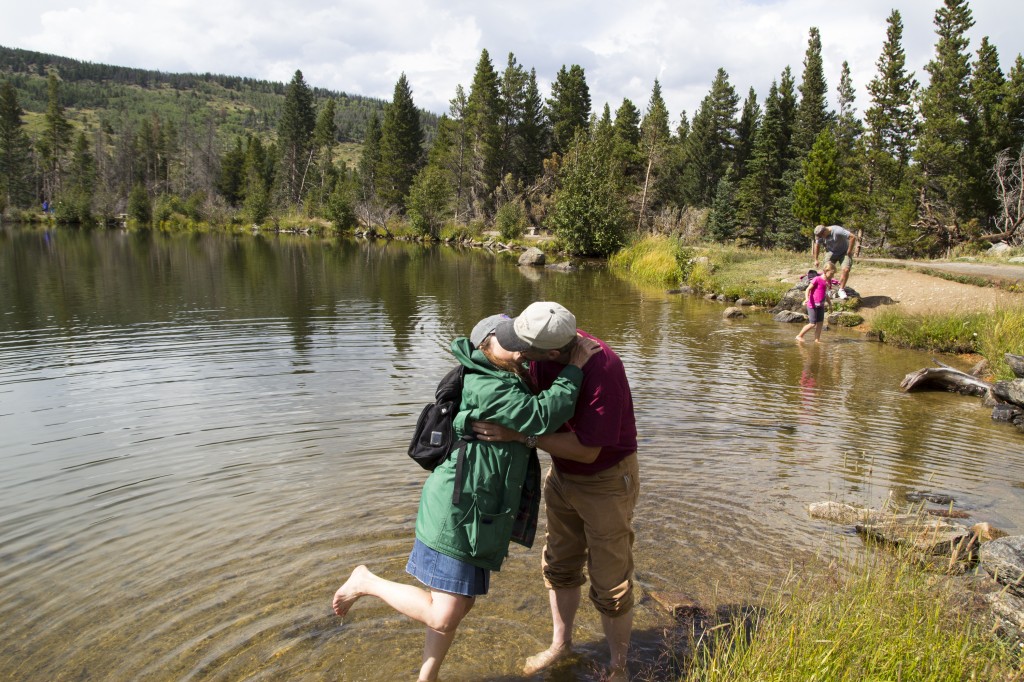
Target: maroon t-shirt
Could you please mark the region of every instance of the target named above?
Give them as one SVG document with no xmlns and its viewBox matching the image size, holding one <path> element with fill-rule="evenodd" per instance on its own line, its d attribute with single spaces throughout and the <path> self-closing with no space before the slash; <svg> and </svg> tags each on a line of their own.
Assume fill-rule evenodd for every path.
<svg viewBox="0 0 1024 682">
<path fill-rule="evenodd" d="M 574 415 L 559 431 L 573 431 L 582 445 L 590 447 L 601 446 L 601 452 L 593 463 L 587 464 L 551 456 L 559 472 L 571 474 L 591 474 L 607 469 L 637 450 L 637 435 L 631 393 L 624 367 L 619 357 L 602 341 L 578 329 L 581 335 L 600 344 L 602 351 L 592 356 L 583 368 L 583 380 Z M 531 373 L 542 391 L 550 387 L 565 365 L 555 362 L 531 362 Z"/>
</svg>

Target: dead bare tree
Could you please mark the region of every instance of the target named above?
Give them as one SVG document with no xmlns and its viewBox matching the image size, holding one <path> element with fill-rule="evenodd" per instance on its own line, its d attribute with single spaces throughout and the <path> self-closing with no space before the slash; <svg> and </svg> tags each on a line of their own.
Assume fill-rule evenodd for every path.
<svg viewBox="0 0 1024 682">
<path fill-rule="evenodd" d="M 999 203 L 1000 212 L 996 219 L 996 224 L 1001 229 L 999 233 L 984 236 L 984 238 L 992 242 L 1004 240 L 1015 245 L 1024 244 L 1024 190 L 1024 146 L 1015 157 L 1007 149 L 998 153 L 991 174 L 996 186 L 996 192 Z"/>
</svg>

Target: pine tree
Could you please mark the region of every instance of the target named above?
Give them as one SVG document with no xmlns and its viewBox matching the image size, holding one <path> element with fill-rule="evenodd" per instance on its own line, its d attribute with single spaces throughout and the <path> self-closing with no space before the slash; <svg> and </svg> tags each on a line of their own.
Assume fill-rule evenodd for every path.
<svg viewBox="0 0 1024 682">
<path fill-rule="evenodd" d="M 528 76 L 524 68 L 517 63 L 514 53 L 509 52 L 506 66 L 499 79 L 499 102 L 498 117 L 499 141 L 497 159 L 499 177 L 510 173 L 515 180 L 522 180 L 524 173 L 524 147 L 520 129 L 526 117 L 526 95 Z"/>
<path fill-rule="evenodd" d="M 465 117 L 469 141 L 470 197 L 473 214 L 480 219 L 487 219 L 494 213 L 494 192 L 501 180 L 501 139 L 499 123 L 501 108 L 498 79 L 486 49 L 484 49 L 478 62 L 466 104 Z"/>
<path fill-rule="evenodd" d="M 1006 91 L 1003 100 L 1002 114 L 1005 121 L 1008 147 L 1013 154 L 1024 148 L 1024 57 L 1018 54 L 1014 64 L 1010 71 L 1006 84 Z"/>
<path fill-rule="evenodd" d="M 385 108 L 383 121 L 381 125 L 380 154 L 376 178 L 378 199 L 386 206 L 405 207 L 405 199 L 422 164 L 423 154 L 423 136 L 418 112 L 413 102 L 411 89 L 403 72 L 396 83 L 392 100 Z"/>
<path fill-rule="evenodd" d="M 761 118 L 761 110 L 755 90 L 751 87 L 744 102 L 739 120 L 736 129 L 736 139 L 733 162 L 733 172 L 732 183 L 739 183 L 747 173 L 747 167 L 752 154 L 754 141 Z"/>
<path fill-rule="evenodd" d="M 286 90 L 282 113 L 277 129 L 282 171 L 279 175 L 282 195 L 285 201 L 292 205 L 300 205 L 305 189 L 305 178 L 311 159 L 312 134 L 316 123 L 312 92 L 304 81 L 302 72 L 297 69 Z"/>
<path fill-rule="evenodd" d="M 334 166 L 334 148 L 337 141 L 336 106 L 334 99 L 326 99 L 320 108 L 312 137 L 312 161 L 307 183 L 314 206 L 315 214 L 322 215 L 332 193 L 337 177 L 337 172 Z"/>
<path fill-rule="evenodd" d="M 793 173 L 794 150 L 791 144 L 796 104 L 794 84 L 790 69 L 786 67 L 779 82 L 773 82 L 765 106 L 765 113 L 756 134 L 747 176 L 741 181 L 737 191 L 738 217 L 747 232 L 739 236 L 758 246 L 765 247 L 777 245 L 799 248 L 800 230 L 790 211 L 790 193 L 792 186 L 787 182 Z"/>
<path fill-rule="evenodd" d="M 730 83 L 727 71 L 719 68 L 708 95 L 703 99 L 695 114 L 686 142 L 682 149 L 684 196 L 688 204 L 700 207 L 710 207 L 717 192 L 719 182 L 734 159 L 737 123 L 736 116 L 739 99 Z"/>
<path fill-rule="evenodd" d="M 563 65 L 558 72 L 552 86 L 552 95 L 547 101 L 547 117 L 551 125 L 553 150 L 563 155 L 579 129 L 586 131 L 591 113 L 591 99 L 583 68 L 575 63 L 568 69 Z"/>
<path fill-rule="evenodd" d="M 244 177 L 245 151 L 241 137 L 236 137 L 235 145 L 227 150 L 221 158 L 221 169 L 217 184 L 217 189 L 231 207 L 238 207 L 242 197 L 244 184 Z"/>
<path fill-rule="evenodd" d="M 831 120 L 827 107 L 827 86 L 825 78 L 821 53 L 822 46 L 819 29 L 811 26 L 807 49 L 805 54 L 802 81 L 799 87 L 800 99 L 794 124 L 793 139 L 796 154 L 800 159 L 809 153 L 819 134 Z"/>
<path fill-rule="evenodd" d="M 972 220 L 978 218 L 976 187 L 978 169 L 970 145 L 977 137 L 977 118 L 969 97 L 971 68 L 967 32 L 975 24 L 966 0 L 944 0 L 943 6 L 936 11 L 935 23 L 938 39 L 934 58 L 925 66 L 931 78 L 921 97 L 922 124 L 916 153 L 925 181 L 921 210 L 924 228 L 937 247 L 945 249 L 965 236 Z"/>
<path fill-rule="evenodd" d="M 0 88 L 0 213 L 6 206 L 17 207 L 26 205 L 30 199 L 31 144 L 26 132 L 23 118 L 24 112 L 19 104 L 16 91 L 10 81 L 5 81 Z"/>
<path fill-rule="evenodd" d="M 735 236 L 737 222 L 736 186 L 733 180 L 733 174 L 731 166 L 718 182 L 708 221 L 708 232 L 716 242 L 727 242 Z"/>
<path fill-rule="evenodd" d="M 443 116 L 439 122 L 437 135 L 431 148 L 428 164 L 444 169 L 448 183 L 453 192 L 452 203 L 453 218 L 457 222 L 463 222 L 468 219 L 471 213 L 470 193 L 471 177 L 470 159 L 471 143 L 466 116 L 467 98 L 463 88 L 460 84 L 456 89 L 456 95 L 450 102 L 449 115 Z"/>
<path fill-rule="evenodd" d="M 616 111 L 613 124 L 613 130 L 615 153 L 628 176 L 635 181 L 639 183 L 642 166 L 641 162 L 640 143 L 641 134 L 640 130 L 641 112 L 628 98 L 624 98 L 622 103 Z"/>
<path fill-rule="evenodd" d="M 61 187 L 65 157 L 71 138 L 72 127 L 66 118 L 60 99 L 60 85 L 56 74 L 51 72 L 48 77 L 48 100 L 44 131 L 37 143 L 41 164 L 43 168 L 43 197 L 52 204 Z"/>
<path fill-rule="evenodd" d="M 840 154 L 832 129 L 826 127 L 818 136 L 803 166 L 803 174 L 795 184 L 792 211 L 794 216 L 808 227 L 808 233 L 815 225 L 822 224 L 828 225 L 841 223 L 845 215 L 844 192 Z"/>
<path fill-rule="evenodd" d="M 879 245 L 886 246 L 893 238 L 898 243 L 911 243 L 913 239 L 909 226 L 914 212 L 914 192 L 909 175 L 910 164 L 918 127 L 914 105 L 919 87 L 913 72 L 907 73 L 905 52 L 902 43 L 903 26 L 900 13 L 894 9 L 888 17 L 887 35 L 877 65 L 878 73 L 866 86 L 872 101 L 865 113 L 866 131 L 860 183 L 861 190 L 851 203 L 859 223 L 867 230 L 877 233 Z"/>
<path fill-rule="evenodd" d="M 62 188 L 55 215 L 58 222 L 77 224 L 92 224 L 94 220 L 92 205 L 97 179 L 97 172 L 94 158 L 84 132 L 78 132 L 68 168 L 68 177 Z"/>
<path fill-rule="evenodd" d="M 998 210 L 998 201 L 994 192 L 986 192 L 989 183 L 983 181 L 994 166 L 998 153 L 1009 147 L 1010 141 L 1008 122 L 1004 115 L 1005 108 L 1004 101 L 1007 93 L 1006 80 L 1000 68 L 997 49 L 991 44 L 987 36 L 982 38 L 970 85 L 971 106 L 977 113 L 977 138 L 970 147 L 976 157 L 974 166 L 979 173 L 985 173 L 977 181 L 977 205 L 988 225 Z"/>
<path fill-rule="evenodd" d="M 651 95 L 645 115 L 641 123 L 639 148 L 642 163 L 646 166 L 643 179 L 638 221 L 638 231 L 646 225 L 649 197 L 656 192 L 657 179 L 662 173 L 661 165 L 670 141 L 670 131 L 668 123 L 668 110 L 663 98 L 659 81 L 655 79 Z"/>
<path fill-rule="evenodd" d="M 380 153 L 381 131 L 380 120 L 374 112 L 367 124 L 358 169 L 361 182 L 362 198 L 363 202 L 374 202 L 377 198 L 377 175 L 380 162 Z"/>
<path fill-rule="evenodd" d="M 531 69 L 526 86 L 523 108 L 523 118 L 520 124 L 520 136 L 522 147 L 522 167 L 520 171 L 524 183 L 531 184 L 543 173 L 543 161 L 548 155 L 550 133 L 544 111 L 544 101 L 538 86 L 535 69 Z"/>
</svg>

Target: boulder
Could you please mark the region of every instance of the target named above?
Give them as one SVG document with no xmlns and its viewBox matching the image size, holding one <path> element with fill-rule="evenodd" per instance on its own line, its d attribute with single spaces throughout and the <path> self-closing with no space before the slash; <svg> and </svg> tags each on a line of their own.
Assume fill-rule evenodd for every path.
<svg viewBox="0 0 1024 682">
<path fill-rule="evenodd" d="M 736 301 L 736 305 L 746 307 L 754 305 L 752 301 L 741 297 Z"/>
<path fill-rule="evenodd" d="M 1016 377 L 1020 378 L 1024 378 L 1024 356 L 1007 353 L 1003 357 Z"/>
<path fill-rule="evenodd" d="M 565 262 L 550 264 L 545 266 L 546 269 L 561 272 L 571 272 L 577 269 L 571 262 L 565 261 Z"/>
<path fill-rule="evenodd" d="M 856 525 L 857 531 L 870 538 L 889 544 L 919 552 L 925 555 L 946 557 L 959 560 L 969 558 L 976 548 L 976 537 L 966 526 L 941 519 L 914 515 L 896 515 L 881 522 L 860 524 Z"/>
<path fill-rule="evenodd" d="M 827 323 L 834 325 L 848 327 L 858 326 L 864 322 L 864 318 L 856 313 L 844 311 L 827 314 Z"/>
<path fill-rule="evenodd" d="M 1007 403 L 998 403 L 993 408 L 991 418 L 996 421 L 1009 422 L 1013 422 L 1024 414 L 1024 409 L 1019 406 Z"/>
<path fill-rule="evenodd" d="M 544 252 L 538 248 L 534 247 L 530 247 L 519 256 L 518 263 L 521 266 L 543 266 L 546 261 L 546 256 Z"/>
<path fill-rule="evenodd" d="M 808 318 L 806 314 L 799 312 L 784 310 L 774 315 L 773 319 L 778 322 L 807 324 Z"/>
<path fill-rule="evenodd" d="M 1005 242 L 1000 241 L 993 244 L 988 250 L 988 254 L 996 255 L 1006 253 L 1012 250 L 1011 246 Z"/>
<path fill-rule="evenodd" d="M 1012 642 L 1016 642 L 1019 648 L 1024 645 L 1024 599 L 1014 594 L 1004 591 L 999 591 L 983 595 L 983 599 L 990 609 L 994 620 L 994 631 L 1002 637 Z"/>
<path fill-rule="evenodd" d="M 998 381 L 993 386 L 992 391 L 995 396 L 1000 399 L 1020 406 L 1024 406 L 1024 379 L 1019 378 L 1011 381 Z"/>
<path fill-rule="evenodd" d="M 853 525 L 859 523 L 876 523 L 892 515 L 878 510 L 859 507 L 837 502 L 828 501 L 824 502 L 813 503 L 808 506 L 808 513 L 813 518 L 843 525 Z"/>
<path fill-rule="evenodd" d="M 982 545 L 980 555 L 981 565 L 995 580 L 1006 586 L 1007 590 L 1020 597 L 1024 597 L 1024 536 L 1008 536 L 991 541 Z"/>
<path fill-rule="evenodd" d="M 746 317 L 745 313 L 738 307 L 734 306 L 727 307 L 723 313 L 723 319 L 738 319 Z"/>
</svg>

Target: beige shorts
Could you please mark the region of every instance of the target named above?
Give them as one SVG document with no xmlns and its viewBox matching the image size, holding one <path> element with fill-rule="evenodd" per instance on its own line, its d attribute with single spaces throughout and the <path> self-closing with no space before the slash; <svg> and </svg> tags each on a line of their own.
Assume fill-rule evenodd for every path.
<svg viewBox="0 0 1024 682">
<path fill-rule="evenodd" d="M 587 581 L 582 568 L 586 566 L 590 581 L 589 597 L 599 612 L 613 617 L 630 611 L 633 605 L 633 561 L 632 548 L 635 536 L 632 527 L 633 512 L 639 495 L 639 470 L 637 456 L 635 452 L 610 468 L 592 475 L 561 474 L 552 466 L 545 479 L 544 496 L 547 519 L 547 535 L 542 557 L 542 568 L 546 587 L 550 589 L 580 587 Z"/>
</svg>

